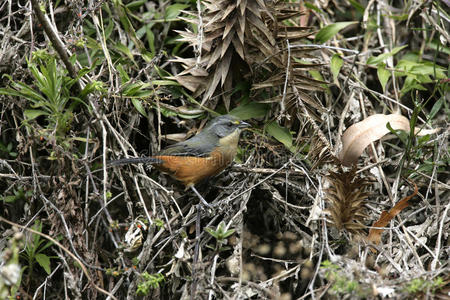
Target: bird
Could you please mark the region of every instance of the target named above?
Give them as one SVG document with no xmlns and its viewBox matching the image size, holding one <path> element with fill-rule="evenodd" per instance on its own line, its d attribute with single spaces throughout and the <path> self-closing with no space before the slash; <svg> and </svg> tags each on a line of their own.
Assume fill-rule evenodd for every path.
<svg viewBox="0 0 450 300">
<path fill-rule="evenodd" d="M 155 155 L 146 157 L 127 158 L 109 161 L 108 164 L 113 166 L 118 165 L 144 163 L 152 164 L 156 169 L 168 174 L 185 185 L 186 189 L 192 189 L 204 205 L 211 207 L 195 188 L 196 184 L 218 174 L 231 164 L 236 154 L 241 131 L 251 125 L 231 115 L 223 115 L 212 119 L 200 133 L 186 140 L 168 146 Z"/>
</svg>

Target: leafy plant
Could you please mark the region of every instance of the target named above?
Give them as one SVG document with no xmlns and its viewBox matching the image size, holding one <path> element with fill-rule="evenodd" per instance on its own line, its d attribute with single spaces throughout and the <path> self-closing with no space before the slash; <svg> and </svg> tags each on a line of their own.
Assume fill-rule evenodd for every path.
<svg viewBox="0 0 450 300">
<path fill-rule="evenodd" d="M 444 68 L 431 61 L 423 60 L 416 54 L 411 52 L 403 55 L 394 68 L 394 75 L 398 78 L 405 77 L 401 91 L 400 90 L 402 96 L 412 90 L 427 90 L 424 86 L 424 84 L 432 83 L 434 78 L 438 80 L 447 78 L 446 77 Z M 397 47 L 388 53 L 384 53 L 375 57 L 371 57 L 367 60 L 367 64 L 377 66 L 377 72 L 380 83 L 384 91 L 385 91 L 387 83 L 392 74 L 391 70 L 386 69 L 386 65 L 385 61 L 390 57 L 394 56 L 406 47 L 406 46 Z"/>
<path fill-rule="evenodd" d="M 445 284 L 443 278 L 439 276 L 431 280 L 429 280 L 421 278 L 416 278 L 408 282 L 405 287 L 404 290 L 408 292 L 409 293 L 415 294 L 421 292 L 425 292 L 430 291 L 434 294 L 436 290 L 443 286 Z"/>
<path fill-rule="evenodd" d="M 340 296 L 351 294 L 355 296 L 363 296 L 368 293 L 358 282 L 352 279 L 337 265 L 327 260 L 326 260 L 321 263 L 321 268 L 325 270 L 325 278 L 331 282 L 331 291 L 338 295 L 342 295 Z"/>
<path fill-rule="evenodd" d="M 230 248 L 225 246 L 222 246 L 227 244 L 227 238 L 232 235 L 235 231 L 235 229 L 228 229 L 228 231 L 225 224 L 222 220 L 218 225 L 215 230 L 211 228 L 205 228 L 205 231 L 215 238 L 216 240 L 216 244 L 214 247 L 209 245 L 206 246 L 211 249 L 212 249 L 217 252 L 219 252 L 224 251 L 229 249 Z"/>
<path fill-rule="evenodd" d="M 26 242 L 24 250 L 20 255 L 21 259 L 25 260 L 26 264 L 24 270 L 28 269 L 27 277 L 29 282 L 31 280 L 36 263 L 40 265 L 44 269 L 47 274 L 51 274 L 51 258 L 56 258 L 47 255 L 43 252 L 47 249 L 53 245 L 53 242 L 46 240 L 37 234 L 31 234 L 29 238 Z M 38 232 L 42 232 L 42 224 L 40 221 L 36 220 L 32 228 Z"/>
<path fill-rule="evenodd" d="M 10 195 L 0 196 L 0 200 L 1 200 L 7 203 L 13 203 L 19 200 L 25 200 L 31 197 L 32 195 L 32 191 L 26 191 L 21 187 L 20 187 L 16 190 L 14 190 L 12 195 Z"/>
<path fill-rule="evenodd" d="M 152 274 L 147 273 L 149 272 L 145 272 L 140 275 L 140 283 L 138 283 L 137 289 L 136 291 L 137 295 L 142 296 L 147 296 L 150 291 L 150 289 L 155 289 L 159 287 L 160 285 L 165 279 L 164 275 L 160 273 Z"/>
<path fill-rule="evenodd" d="M 17 157 L 18 153 L 13 150 L 13 144 L 14 143 L 10 142 L 6 145 L 2 142 L 0 140 L 0 157 L 6 158 L 10 157 L 14 158 Z"/>
<path fill-rule="evenodd" d="M 24 110 L 24 125 L 40 117 L 45 117 L 46 125 L 45 129 L 39 133 L 48 136 L 55 136 L 57 141 L 63 140 L 72 123 L 74 110 L 80 104 L 86 105 L 82 99 L 88 94 L 95 90 L 101 90 L 102 86 L 96 82 L 89 84 L 79 93 L 80 97 L 75 97 L 71 95 L 71 89 L 79 78 L 73 79 L 68 76 L 68 71 L 57 63 L 55 56 L 51 55 L 44 50 L 34 51 L 32 60 L 27 63 L 34 80 L 31 86 L 23 82 L 15 81 L 7 74 L 3 75 L 10 79 L 10 86 L 6 88 L 0 88 L 0 94 L 20 97 L 26 99 L 30 107 Z M 79 76 L 83 75 L 88 71 L 84 69 L 79 72 Z"/>
</svg>

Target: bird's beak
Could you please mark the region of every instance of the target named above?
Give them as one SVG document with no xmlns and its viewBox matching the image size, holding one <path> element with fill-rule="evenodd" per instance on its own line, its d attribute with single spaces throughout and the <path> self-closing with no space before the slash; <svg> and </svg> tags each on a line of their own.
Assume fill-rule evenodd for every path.
<svg viewBox="0 0 450 300">
<path fill-rule="evenodd" d="M 251 126 L 250 124 L 243 121 L 240 121 L 239 125 L 238 123 L 238 128 L 246 128 Z"/>
</svg>

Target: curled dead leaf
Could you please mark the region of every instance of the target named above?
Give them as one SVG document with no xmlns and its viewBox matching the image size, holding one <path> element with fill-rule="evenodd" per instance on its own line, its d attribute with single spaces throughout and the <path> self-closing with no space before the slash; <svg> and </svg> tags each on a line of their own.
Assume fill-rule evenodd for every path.
<svg viewBox="0 0 450 300">
<path fill-rule="evenodd" d="M 386 227 L 393 218 L 405 208 L 409 205 L 408 201 L 418 193 L 418 187 L 414 182 L 414 190 L 413 194 L 408 196 L 397 202 L 395 206 L 388 212 L 386 211 L 382 211 L 379 220 L 375 222 L 370 230 L 369 229 L 368 241 L 378 245 L 381 241 L 381 235 L 384 229 L 379 229 L 376 227 Z"/>
<path fill-rule="evenodd" d="M 386 125 L 389 122 L 393 130 L 403 130 L 409 132 L 410 128 L 410 123 L 408 119 L 402 115 L 394 114 L 387 115 L 381 114 L 376 114 L 366 118 L 364 120 L 354 124 L 345 131 L 342 137 L 343 148 L 339 155 L 339 158 L 344 166 L 350 166 L 357 161 L 358 158 L 369 144 L 381 138 L 385 135 L 390 132 Z M 419 135 L 423 135 L 435 133 L 439 131 L 439 128 L 430 130 L 422 130 L 419 128 L 415 128 L 415 133 Z"/>
</svg>

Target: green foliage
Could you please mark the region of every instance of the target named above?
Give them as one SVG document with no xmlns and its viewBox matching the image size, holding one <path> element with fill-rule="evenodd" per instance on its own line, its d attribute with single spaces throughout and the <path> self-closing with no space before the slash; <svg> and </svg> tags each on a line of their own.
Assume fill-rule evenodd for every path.
<svg viewBox="0 0 450 300">
<path fill-rule="evenodd" d="M 26 260 L 27 264 L 24 269 L 28 269 L 28 275 L 27 273 L 28 280 L 31 280 L 34 269 L 36 262 L 44 269 L 47 274 L 51 274 L 51 263 L 50 259 L 56 257 L 51 257 L 44 253 L 46 249 L 52 246 L 54 242 L 48 241 L 37 234 L 31 234 L 30 238 L 26 242 L 24 251 L 20 255 L 21 259 Z M 36 220 L 32 228 L 33 229 L 39 232 L 42 232 L 42 223 Z"/>
<path fill-rule="evenodd" d="M 25 119 L 23 124 L 27 125 L 33 120 L 39 117 L 44 117 L 46 122 L 46 127 L 41 133 L 42 135 L 55 136 L 58 142 L 63 141 L 67 132 L 70 130 L 75 108 L 80 104 L 86 105 L 83 101 L 83 97 L 95 90 L 102 90 L 101 84 L 95 83 L 88 84 L 80 93 L 80 97 L 75 97 L 71 96 L 71 89 L 79 78 L 73 79 L 68 76 L 68 71 L 59 65 L 55 57 L 49 54 L 44 50 L 34 51 L 32 61 L 27 63 L 33 78 L 33 83 L 29 85 L 23 82 L 15 81 L 7 74 L 3 75 L 10 79 L 10 86 L 6 88 L 0 88 L 0 94 L 19 97 L 28 101 L 29 107 L 24 110 Z M 84 69 L 79 72 L 79 76 L 83 75 L 88 71 Z"/>
<path fill-rule="evenodd" d="M 164 223 L 165 224 L 163 220 L 159 219 L 154 219 L 154 224 L 158 229 L 162 229 L 164 227 Z"/>
<path fill-rule="evenodd" d="M 341 30 L 348 26 L 353 24 L 357 24 L 359 22 L 350 21 L 352 22 L 338 22 L 331 24 L 328 25 L 324 27 L 317 33 L 315 38 L 315 42 L 320 43 L 324 43 L 331 39 L 333 37 Z"/>
<path fill-rule="evenodd" d="M 224 251 L 229 249 L 229 247 L 224 247 L 222 246 L 227 244 L 227 238 L 231 236 L 235 231 L 235 229 L 228 229 L 227 231 L 226 227 L 225 222 L 221 221 L 216 228 L 216 229 L 206 227 L 204 230 L 216 239 L 216 243 L 215 247 L 208 245 L 206 246 L 211 249 L 212 249 L 217 252 L 219 252 Z"/>
<path fill-rule="evenodd" d="M 410 281 L 405 285 L 404 290 L 409 293 L 414 294 L 421 292 L 428 292 L 428 291 L 434 294 L 436 290 L 444 286 L 445 283 L 442 277 L 438 276 L 432 280 L 429 280 L 421 278 L 417 278 Z"/>
<path fill-rule="evenodd" d="M 438 80 L 446 78 L 445 72 L 445 68 L 442 67 L 433 62 L 421 59 L 417 54 L 409 52 L 402 57 L 394 67 L 394 75 L 398 78 L 405 77 L 401 91 L 400 90 L 402 96 L 413 90 L 427 90 L 424 86 L 424 84 L 433 83 L 433 78 Z M 367 64 L 377 66 L 377 70 L 378 78 L 383 89 L 385 91 L 387 83 L 392 73 L 386 67 L 385 61 L 390 57 L 392 57 L 408 46 L 406 44 L 405 46 L 397 47 L 388 53 L 384 53 L 375 57 L 369 57 Z"/>
<path fill-rule="evenodd" d="M 330 66 L 331 71 L 333 75 L 333 80 L 336 81 L 340 70 L 343 65 L 343 60 L 338 54 L 334 54 L 331 59 Z"/>
<path fill-rule="evenodd" d="M 321 263 L 321 268 L 325 270 L 325 278 L 332 284 L 330 290 L 339 296 L 347 296 L 350 294 L 354 296 L 363 297 L 368 295 L 369 291 L 364 288 L 356 281 L 349 277 L 349 274 L 346 274 L 338 265 L 334 264 L 327 260 L 326 260 Z"/>
<path fill-rule="evenodd" d="M 276 121 L 273 121 L 268 123 L 265 127 L 265 129 L 270 135 L 283 144 L 286 148 L 292 152 L 295 152 L 295 148 L 293 145 L 293 138 L 291 132 L 286 128 L 279 125 Z"/>
<path fill-rule="evenodd" d="M 377 69 L 377 74 L 382 87 L 384 93 L 386 90 L 386 85 L 388 81 L 391 76 L 391 72 L 390 71 L 386 69 L 386 64 L 384 63 L 379 63 Z"/>
<path fill-rule="evenodd" d="M 21 187 L 20 187 L 16 190 L 14 190 L 12 195 L 8 195 L 0 196 L 0 200 L 4 201 L 6 203 L 13 203 L 19 200 L 21 200 L 25 201 L 31 197 L 32 195 L 32 191 L 26 191 Z"/>
<path fill-rule="evenodd" d="M 10 157 L 14 158 L 17 157 L 18 153 L 13 150 L 13 144 L 14 143 L 10 142 L 6 145 L 2 142 L 0 140 L 0 158 L 6 158 Z"/>
<path fill-rule="evenodd" d="M 160 285 L 165 279 L 164 275 L 159 273 L 153 274 L 149 274 L 145 272 L 140 275 L 140 277 L 136 292 L 136 294 L 140 296 L 144 296 L 148 295 L 151 289 L 155 289 L 159 287 Z"/>
<path fill-rule="evenodd" d="M 265 116 L 270 110 L 270 105 L 262 103 L 250 102 L 249 102 L 245 104 L 242 104 L 231 110 L 229 114 L 233 115 L 242 120 L 246 120 L 254 118 L 260 118 Z"/>
</svg>

